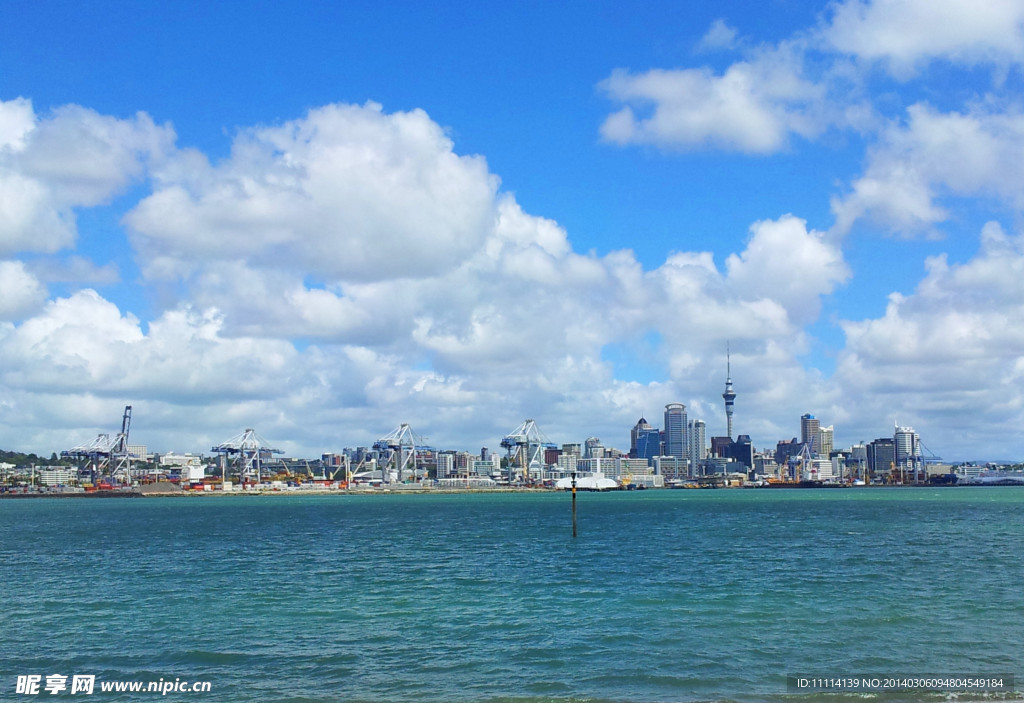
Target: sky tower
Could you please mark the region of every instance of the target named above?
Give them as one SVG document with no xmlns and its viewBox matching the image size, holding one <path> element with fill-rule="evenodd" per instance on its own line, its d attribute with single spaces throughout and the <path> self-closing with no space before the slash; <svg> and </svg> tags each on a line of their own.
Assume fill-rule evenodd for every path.
<svg viewBox="0 0 1024 703">
<path fill-rule="evenodd" d="M 731 441 L 733 434 L 733 426 L 732 422 L 734 403 L 737 394 L 733 390 L 731 375 L 731 359 L 728 344 L 727 345 L 727 377 L 725 390 L 722 396 L 725 402 L 725 407 L 727 419 L 727 436 Z"/>
</svg>

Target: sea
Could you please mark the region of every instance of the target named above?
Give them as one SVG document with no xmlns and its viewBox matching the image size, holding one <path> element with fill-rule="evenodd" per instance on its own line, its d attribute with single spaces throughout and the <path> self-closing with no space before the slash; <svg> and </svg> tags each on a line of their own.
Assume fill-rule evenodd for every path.
<svg viewBox="0 0 1024 703">
<path fill-rule="evenodd" d="M 894 681 L 931 677 L 1012 677 L 1024 684 L 1024 488 L 868 488 L 845 489 L 651 490 L 577 495 L 577 536 L 573 536 L 569 493 L 515 493 L 229 496 L 116 499 L 62 498 L 0 501 L 0 701 L 34 700 L 409 703 L 601 703 L 1017 700 L 1022 694 L 894 688 L 882 691 L 797 689 L 799 679 L 825 681 L 869 677 Z M 116 682 L 206 683 L 209 690 L 103 691 Z M 71 692 L 73 676 L 93 676 L 94 693 Z M 38 676 L 38 693 L 26 693 L 30 676 Z"/>
</svg>

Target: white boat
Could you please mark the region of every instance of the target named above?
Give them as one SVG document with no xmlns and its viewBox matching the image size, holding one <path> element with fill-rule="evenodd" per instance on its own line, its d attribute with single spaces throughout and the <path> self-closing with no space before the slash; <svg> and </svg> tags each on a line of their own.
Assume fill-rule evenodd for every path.
<svg viewBox="0 0 1024 703">
<path fill-rule="evenodd" d="M 1020 471 L 992 470 L 986 470 L 965 482 L 971 485 L 1024 485 L 1024 472 Z"/>
<path fill-rule="evenodd" d="M 603 474 L 597 473 L 576 478 L 576 486 L 577 490 L 590 491 L 598 491 L 611 490 L 619 488 L 619 484 L 613 479 L 605 477 Z M 555 485 L 556 489 L 567 490 L 571 489 L 572 485 L 572 477 L 566 477 L 557 481 Z"/>
</svg>

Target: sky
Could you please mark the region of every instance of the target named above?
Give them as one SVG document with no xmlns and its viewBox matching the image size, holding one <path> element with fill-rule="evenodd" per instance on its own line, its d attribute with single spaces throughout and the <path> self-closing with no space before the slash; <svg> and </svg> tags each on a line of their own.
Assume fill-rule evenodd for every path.
<svg viewBox="0 0 1024 703">
<path fill-rule="evenodd" d="M 798 435 L 804 412 L 833 427 L 837 448 L 890 435 L 895 424 L 916 428 L 929 455 L 951 460 L 1021 459 L 1024 416 L 1024 80 L 1024 5 L 1014 0 L 893 0 L 669 2 L 195 2 L 155 3 L 10 0 L 0 5 L 0 448 L 49 454 L 119 431 L 124 405 L 133 405 L 131 441 L 155 451 L 204 452 L 250 427 L 289 455 L 311 457 L 373 442 L 404 423 L 438 449 L 491 449 L 528 417 L 556 444 L 600 437 L 605 445 L 628 449 L 630 428 L 642 416 L 660 427 L 665 403 L 681 401 L 711 436 L 725 434 L 724 391 L 728 348 L 735 393 L 734 427 L 762 450 Z"/>
</svg>

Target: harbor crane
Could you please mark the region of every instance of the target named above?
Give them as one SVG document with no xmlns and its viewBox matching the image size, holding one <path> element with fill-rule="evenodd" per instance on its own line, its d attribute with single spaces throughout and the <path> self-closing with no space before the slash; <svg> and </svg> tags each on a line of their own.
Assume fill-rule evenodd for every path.
<svg viewBox="0 0 1024 703">
<path fill-rule="evenodd" d="M 121 430 L 112 443 L 110 459 L 113 465 L 112 476 L 117 477 L 122 475 L 127 479 L 126 483 L 131 483 L 131 462 L 132 456 L 128 447 L 128 440 L 131 422 L 132 406 L 126 404 L 123 416 Z"/>
<path fill-rule="evenodd" d="M 128 439 L 130 428 L 132 406 L 126 404 L 122 420 L 121 430 L 112 440 L 109 433 L 101 433 L 92 441 L 61 452 L 62 457 L 72 458 L 78 461 L 86 461 L 94 483 L 97 476 L 102 476 L 108 472 L 112 480 L 119 480 L 125 484 L 131 484 L 131 464 L 132 456 L 128 448 Z"/>
<path fill-rule="evenodd" d="M 211 451 L 221 454 L 221 467 L 224 472 L 229 457 L 234 457 L 237 466 L 240 479 L 243 483 L 254 475 L 256 483 L 260 482 L 264 465 L 274 454 L 284 454 L 283 450 L 273 448 L 251 428 L 247 428 L 240 434 L 222 443 L 211 448 Z"/>
<path fill-rule="evenodd" d="M 383 437 L 373 444 L 373 449 L 379 452 L 382 459 L 380 464 L 383 483 L 390 483 L 394 480 L 402 483 L 406 471 L 410 471 L 414 479 L 418 477 L 418 458 L 417 447 L 425 444 L 425 438 L 415 434 L 408 423 L 402 423 L 399 427 Z"/>
<path fill-rule="evenodd" d="M 531 470 L 535 470 L 539 477 L 544 458 L 543 452 L 546 445 L 550 443 L 546 436 L 542 433 L 533 419 L 528 419 L 501 440 L 501 446 L 507 450 L 507 467 L 509 484 L 520 483 L 528 484 L 532 483 Z"/>
</svg>

